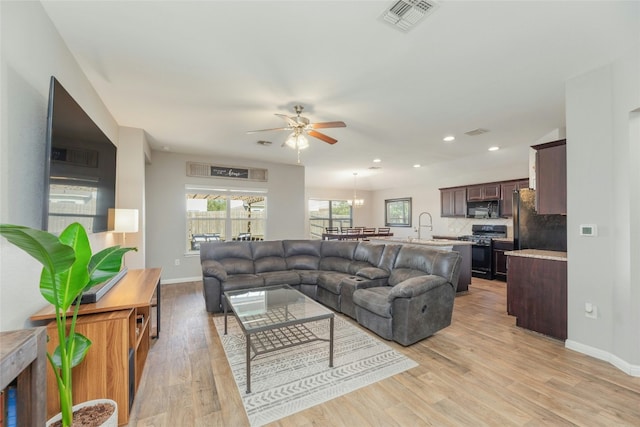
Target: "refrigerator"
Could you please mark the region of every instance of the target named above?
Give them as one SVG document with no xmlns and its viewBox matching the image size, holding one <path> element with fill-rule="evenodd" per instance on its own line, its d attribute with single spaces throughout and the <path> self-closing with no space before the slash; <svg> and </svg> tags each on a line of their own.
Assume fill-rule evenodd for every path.
<svg viewBox="0 0 640 427">
<path fill-rule="evenodd" d="M 515 192 L 513 198 L 513 222 L 514 250 L 531 249 L 549 250 L 567 252 L 567 236 L 566 215 L 540 215 L 535 212 L 535 190 L 527 189 L 523 189 Z"/>
</svg>

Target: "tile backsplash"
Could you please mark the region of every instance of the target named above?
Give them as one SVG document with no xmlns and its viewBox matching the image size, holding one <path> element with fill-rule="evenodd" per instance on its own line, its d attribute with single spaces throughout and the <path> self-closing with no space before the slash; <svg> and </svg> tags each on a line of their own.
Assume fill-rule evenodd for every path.
<svg viewBox="0 0 640 427">
<path fill-rule="evenodd" d="M 491 219 L 458 218 L 457 218 L 446 218 L 446 230 L 439 231 L 434 234 L 442 234 L 454 236 L 472 235 L 472 224 L 479 224 L 507 225 L 507 237 L 513 237 L 513 222 L 511 218 Z"/>
</svg>

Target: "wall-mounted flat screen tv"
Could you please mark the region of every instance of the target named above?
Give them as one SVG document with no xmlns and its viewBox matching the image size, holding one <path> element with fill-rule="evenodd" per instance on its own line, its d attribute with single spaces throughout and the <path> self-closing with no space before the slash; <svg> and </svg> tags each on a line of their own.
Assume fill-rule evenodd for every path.
<svg viewBox="0 0 640 427">
<path fill-rule="evenodd" d="M 107 221 L 108 209 L 115 207 L 116 176 L 116 160 L 117 148 L 64 88 L 56 78 L 51 76 L 47 122 L 44 213 L 43 218 L 43 229 L 58 234 L 73 222 L 80 222 L 87 231 L 95 233 L 107 231 Z"/>
</svg>

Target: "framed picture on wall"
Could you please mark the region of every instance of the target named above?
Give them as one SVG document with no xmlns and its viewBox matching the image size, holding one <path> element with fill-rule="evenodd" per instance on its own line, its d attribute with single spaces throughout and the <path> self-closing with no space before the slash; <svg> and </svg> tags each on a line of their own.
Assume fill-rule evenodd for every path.
<svg viewBox="0 0 640 427">
<path fill-rule="evenodd" d="M 412 221 L 411 215 L 412 209 L 412 201 L 411 196 L 407 198 L 403 198 L 389 199 L 385 200 L 385 226 L 402 227 L 412 227 Z"/>
</svg>

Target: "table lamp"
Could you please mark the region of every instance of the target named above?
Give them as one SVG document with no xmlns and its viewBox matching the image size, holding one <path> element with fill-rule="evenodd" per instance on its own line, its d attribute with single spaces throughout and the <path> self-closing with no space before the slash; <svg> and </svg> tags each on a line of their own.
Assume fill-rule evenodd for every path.
<svg viewBox="0 0 640 427">
<path fill-rule="evenodd" d="M 122 247 L 126 246 L 126 232 L 138 232 L 138 209 L 109 209 L 108 216 L 108 229 L 111 231 L 121 233 L 123 234 L 123 242 Z"/>
</svg>

